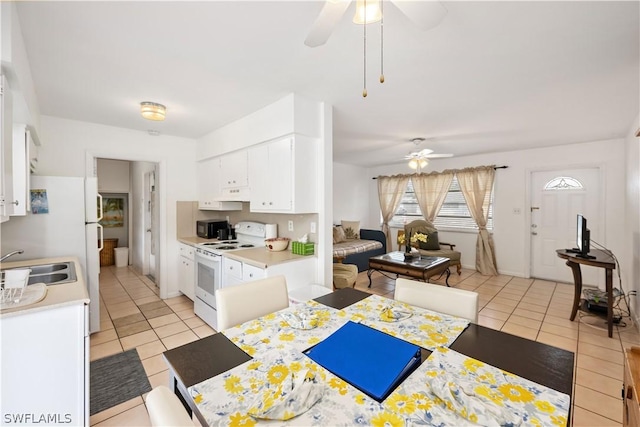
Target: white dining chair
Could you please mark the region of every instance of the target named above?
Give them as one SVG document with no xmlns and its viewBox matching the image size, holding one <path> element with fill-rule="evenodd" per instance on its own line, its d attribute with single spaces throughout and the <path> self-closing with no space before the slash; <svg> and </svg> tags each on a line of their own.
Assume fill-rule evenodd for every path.
<svg viewBox="0 0 640 427">
<path fill-rule="evenodd" d="M 154 427 L 194 427 L 194 423 L 179 399 L 168 387 L 162 385 L 154 388 L 146 397 L 146 405 L 151 424 Z"/>
<path fill-rule="evenodd" d="M 475 292 L 422 282 L 400 278 L 396 279 L 394 297 L 395 300 L 442 313 L 460 317 L 467 319 L 474 323 L 477 323 L 478 317 L 478 294 Z"/>
<path fill-rule="evenodd" d="M 289 300 L 285 276 L 281 275 L 243 283 L 229 287 L 219 289 L 215 291 L 217 310 L 217 326 L 220 331 L 273 312 L 280 310 L 289 306 Z"/>
</svg>

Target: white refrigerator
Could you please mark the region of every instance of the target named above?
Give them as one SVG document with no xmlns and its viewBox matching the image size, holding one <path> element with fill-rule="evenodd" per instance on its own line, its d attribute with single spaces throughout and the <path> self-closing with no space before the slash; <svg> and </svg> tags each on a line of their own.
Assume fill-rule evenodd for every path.
<svg viewBox="0 0 640 427">
<path fill-rule="evenodd" d="M 3 254 L 20 249 L 24 250 L 23 254 L 13 256 L 7 261 L 64 256 L 74 256 L 79 259 L 90 299 L 89 331 L 93 333 L 100 330 L 99 275 L 100 268 L 99 259 L 99 252 L 103 246 L 102 226 L 98 223 L 102 218 L 102 199 L 97 190 L 97 178 L 42 176 L 30 176 L 30 190 L 43 190 L 47 192 L 33 204 L 26 216 L 16 216 L 1 225 L 0 240 Z M 46 207 L 48 213 L 32 213 L 41 208 L 46 193 Z"/>
</svg>

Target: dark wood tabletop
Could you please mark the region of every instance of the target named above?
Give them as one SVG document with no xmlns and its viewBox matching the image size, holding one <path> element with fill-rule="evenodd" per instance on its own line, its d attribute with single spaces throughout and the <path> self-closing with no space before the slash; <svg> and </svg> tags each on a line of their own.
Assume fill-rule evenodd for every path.
<svg viewBox="0 0 640 427">
<path fill-rule="evenodd" d="M 460 353 L 566 394 L 572 396 L 574 353 L 558 348 L 471 323 L 449 348 Z M 213 335 L 165 352 L 164 356 L 175 379 L 174 390 L 187 406 L 192 406 L 189 398 L 181 395 L 189 387 L 226 371 L 251 359 L 252 358 L 236 346 L 221 332 Z M 352 288 L 345 288 L 315 299 L 319 303 L 338 309 L 344 308 L 371 295 Z M 427 350 L 423 350 L 423 360 L 431 353 Z"/>
</svg>

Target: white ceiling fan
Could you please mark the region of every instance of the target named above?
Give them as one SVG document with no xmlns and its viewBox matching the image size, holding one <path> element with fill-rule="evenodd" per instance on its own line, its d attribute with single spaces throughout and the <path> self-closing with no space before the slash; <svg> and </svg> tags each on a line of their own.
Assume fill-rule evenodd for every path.
<svg viewBox="0 0 640 427">
<path fill-rule="evenodd" d="M 408 165 L 410 168 L 420 170 L 428 165 L 428 159 L 435 158 L 445 158 L 452 157 L 454 154 L 443 154 L 433 153 L 433 150 L 426 148 L 418 151 L 414 151 L 410 153 L 404 157 L 405 160 L 409 160 Z M 416 149 L 423 142 L 427 139 L 424 138 L 414 138 L 410 141 L 414 143 Z"/>
<path fill-rule="evenodd" d="M 325 4 L 309 32 L 304 43 L 310 47 L 315 47 L 320 46 L 326 43 L 332 32 L 346 11 L 352 0 L 326 0 Z M 447 13 L 447 9 L 438 1 L 393 0 L 389 0 L 417 26 L 421 29 L 426 31 L 438 25 Z M 354 20 L 357 23 L 364 23 L 364 19 L 358 20 L 358 11 L 364 8 L 364 0 L 357 0 L 358 6 Z M 368 10 L 370 6 L 379 10 L 380 2 L 388 0 L 366 0 Z M 380 17 L 371 19 L 367 10 L 366 17 L 366 23 L 379 21 Z"/>
</svg>

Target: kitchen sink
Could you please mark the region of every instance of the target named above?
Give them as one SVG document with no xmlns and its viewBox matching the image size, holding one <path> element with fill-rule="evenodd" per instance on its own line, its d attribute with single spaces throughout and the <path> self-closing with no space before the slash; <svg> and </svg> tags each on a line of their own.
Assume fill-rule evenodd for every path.
<svg viewBox="0 0 640 427">
<path fill-rule="evenodd" d="M 27 284 L 44 283 L 48 285 L 53 285 L 73 282 L 77 280 L 75 266 L 74 262 L 71 261 L 67 262 L 62 262 L 19 267 L 20 268 L 30 268 L 31 270 Z M 1 270 L 0 280 L 4 280 L 4 270 Z"/>
</svg>

